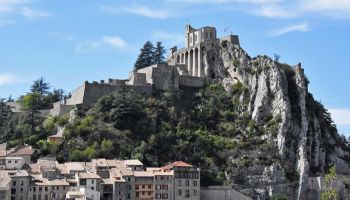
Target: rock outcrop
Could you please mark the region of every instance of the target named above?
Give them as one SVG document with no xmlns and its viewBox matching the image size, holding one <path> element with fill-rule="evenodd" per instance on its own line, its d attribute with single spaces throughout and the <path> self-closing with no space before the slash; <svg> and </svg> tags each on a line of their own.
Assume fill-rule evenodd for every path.
<svg viewBox="0 0 350 200">
<path fill-rule="evenodd" d="M 261 136 L 272 140 L 278 147 L 280 159 L 269 166 L 256 166 L 247 173 L 248 181 L 237 188 L 253 197 L 259 196 L 263 199 L 277 193 L 282 193 L 291 199 L 319 199 L 321 189 L 322 177 L 330 166 L 335 165 L 337 169 L 337 173 L 345 176 L 349 175 L 349 152 L 344 145 L 343 139 L 339 136 L 327 110 L 318 102 L 314 100 L 312 96 L 308 91 L 308 81 L 300 64 L 293 67 L 277 62 L 266 56 L 259 56 L 253 59 L 239 46 L 226 41 L 222 42 L 218 41 L 213 49 L 209 50 L 205 53 L 203 62 L 210 81 L 222 83 L 228 91 L 232 92 L 232 84 L 240 83 L 250 90 L 239 98 L 241 104 L 248 104 L 243 106 L 241 112 L 246 112 L 259 124 L 263 125 L 267 117 L 278 119 L 278 134 L 268 134 Z M 341 195 L 345 191 L 340 191 Z M 342 190 L 343 186 L 338 189 Z"/>
</svg>

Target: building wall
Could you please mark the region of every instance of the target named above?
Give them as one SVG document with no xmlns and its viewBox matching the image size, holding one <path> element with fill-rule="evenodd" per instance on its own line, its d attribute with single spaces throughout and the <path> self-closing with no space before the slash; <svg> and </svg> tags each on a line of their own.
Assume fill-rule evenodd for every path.
<svg viewBox="0 0 350 200">
<path fill-rule="evenodd" d="M 27 177 L 11 177 L 11 181 L 9 187 L 9 191 L 11 195 L 11 199 L 14 198 L 17 200 L 27 200 L 28 198 L 29 179 L 29 176 Z"/>
<path fill-rule="evenodd" d="M 200 77 L 196 77 L 184 75 L 180 75 L 182 76 L 179 76 L 179 86 L 192 87 L 204 87 L 205 85 L 205 78 Z"/>
<path fill-rule="evenodd" d="M 124 180 L 125 178 L 126 184 L 125 182 L 127 190 L 126 195 L 126 199 L 135 199 L 135 178 L 132 176 L 123 176 Z"/>
<path fill-rule="evenodd" d="M 114 187 L 113 191 L 114 195 L 113 194 L 113 199 L 120 200 L 118 199 L 126 200 L 127 198 L 127 193 L 128 195 L 127 188 L 127 184 L 124 182 L 114 182 Z"/>
<path fill-rule="evenodd" d="M 153 177 L 135 177 L 135 200 L 153 200 L 154 190 Z"/>
<path fill-rule="evenodd" d="M 174 184 L 173 182 L 174 188 L 174 195 L 176 200 L 199 200 L 200 198 L 200 173 L 199 169 L 192 167 L 190 168 L 178 168 L 174 169 Z"/>
<path fill-rule="evenodd" d="M 55 185 L 31 185 L 29 189 L 28 198 L 28 200 L 49 200 L 54 199 L 61 200 L 65 199 L 66 194 L 69 190 L 69 186 Z"/>
<path fill-rule="evenodd" d="M 24 158 L 18 157 L 15 158 L 7 157 L 5 163 L 5 165 L 6 169 L 10 170 L 15 169 L 22 169 L 22 168 L 25 163 L 25 162 Z"/>
<path fill-rule="evenodd" d="M 171 176 L 155 176 L 154 181 L 154 200 L 168 199 L 171 200 L 173 199 L 173 177 Z"/>
<path fill-rule="evenodd" d="M 87 197 L 93 200 L 100 200 L 100 194 L 99 190 L 100 184 L 99 185 L 100 181 L 99 179 L 88 179 L 78 178 L 77 184 L 80 189 L 86 196 Z"/>
</svg>

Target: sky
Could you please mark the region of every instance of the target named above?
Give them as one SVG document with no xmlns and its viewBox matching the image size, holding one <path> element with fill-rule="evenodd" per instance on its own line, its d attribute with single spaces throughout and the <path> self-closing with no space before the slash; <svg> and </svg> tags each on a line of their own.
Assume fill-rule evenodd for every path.
<svg viewBox="0 0 350 200">
<path fill-rule="evenodd" d="M 259 55 L 272 56 L 277 53 L 281 56 L 280 61 L 294 65 L 300 62 L 310 82 L 309 89 L 315 99 L 323 103 L 331 113 L 340 133 L 350 136 L 350 63 L 349 59 L 350 33 L 350 0 L 122 0 L 0 0 L 0 97 L 17 96 L 27 93 L 33 80 L 43 77 L 54 88 L 62 88 L 67 92 L 72 91 L 86 80 L 91 81 L 112 78 L 126 79 L 136 59 L 140 49 L 147 40 L 154 42 L 161 41 L 167 49 L 173 46 L 184 47 L 184 28 L 187 23 L 197 28 L 204 26 L 216 26 L 219 37 L 230 34 L 239 34 L 241 45 L 252 57 Z"/>
</svg>

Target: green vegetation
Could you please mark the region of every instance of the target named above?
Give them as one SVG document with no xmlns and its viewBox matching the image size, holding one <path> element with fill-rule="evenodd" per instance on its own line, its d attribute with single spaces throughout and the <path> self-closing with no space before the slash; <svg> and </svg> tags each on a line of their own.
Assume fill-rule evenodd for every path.
<svg viewBox="0 0 350 200">
<path fill-rule="evenodd" d="M 136 70 L 150 66 L 156 64 L 161 64 L 165 62 L 165 56 L 164 58 L 165 51 L 164 47 L 163 47 L 161 42 L 157 42 L 155 48 L 154 45 L 149 41 L 148 41 L 144 44 L 143 48 L 140 49 L 140 53 L 134 65 L 134 70 Z"/>
<path fill-rule="evenodd" d="M 323 190 L 321 194 L 321 199 L 324 200 L 336 200 L 338 195 L 337 196 L 337 191 L 335 187 L 335 181 L 337 177 L 336 170 L 335 166 L 334 166 L 330 168 L 326 176 L 325 177 L 324 183 Z"/>
</svg>

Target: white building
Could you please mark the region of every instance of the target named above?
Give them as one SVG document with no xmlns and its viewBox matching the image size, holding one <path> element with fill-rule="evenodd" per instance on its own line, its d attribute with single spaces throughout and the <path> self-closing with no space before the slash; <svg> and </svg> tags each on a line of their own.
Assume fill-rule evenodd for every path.
<svg viewBox="0 0 350 200">
<path fill-rule="evenodd" d="M 23 157 L 6 157 L 5 162 L 5 168 L 9 170 L 17 170 L 22 169 L 22 168 L 26 161 L 25 160 Z"/>
<path fill-rule="evenodd" d="M 95 200 L 100 200 L 100 194 L 99 190 L 100 186 L 100 181 L 101 177 L 94 173 L 79 173 L 79 174 L 77 177 L 77 181 L 79 189 L 80 192 L 85 195 L 88 199 Z"/>
</svg>

